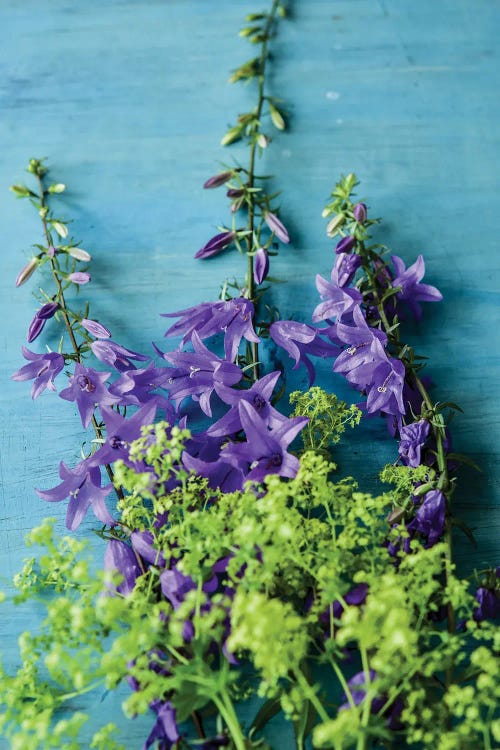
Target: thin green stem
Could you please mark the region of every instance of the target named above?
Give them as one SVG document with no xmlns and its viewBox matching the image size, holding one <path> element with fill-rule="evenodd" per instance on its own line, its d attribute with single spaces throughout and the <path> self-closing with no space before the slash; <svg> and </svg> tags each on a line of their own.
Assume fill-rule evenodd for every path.
<svg viewBox="0 0 500 750">
<path fill-rule="evenodd" d="M 54 259 L 50 256 L 49 261 L 52 276 L 57 289 L 57 298 L 64 323 L 67 332 L 72 346 L 76 361 L 81 364 L 81 357 L 80 348 L 76 340 L 75 336 L 68 312 L 61 280 L 58 273 L 58 269 Z M 45 199 L 46 193 L 41 175 L 37 174 L 41 212 L 41 219 L 48 250 L 53 245 L 51 236 L 45 213 L 47 206 Z M 92 425 L 97 439 L 102 440 L 103 434 L 94 415 L 92 415 Z M 114 478 L 113 470 L 109 464 L 105 464 L 105 470 L 111 482 L 113 482 Z M 124 494 L 122 488 L 116 487 L 116 492 L 119 499 L 124 499 Z"/>
<path fill-rule="evenodd" d="M 236 750 L 246 750 L 246 744 L 242 729 L 231 700 L 226 692 L 213 696 L 213 700 L 228 729 Z"/>
<path fill-rule="evenodd" d="M 257 132 L 252 132 L 250 147 L 247 187 L 249 189 L 247 234 L 246 238 L 248 266 L 247 271 L 247 294 L 249 299 L 254 302 L 255 292 L 253 252 L 254 248 L 255 219 L 255 195 L 252 191 L 255 181 L 255 168 L 257 149 Z M 262 114 L 263 105 L 265 100 L 265 73 L 268 54 L 268 42 L 279 4 L 279 0 L 274 0 L 263 31 L 263 38 L 259 63 L 258 90 L 258 98 L 255 113 L 255 120 L 257 127 Z M 254 381 L 259 378 L 259 366 L 258 343 L 252 342 L 250 346 L 252 354 L 253 373 Z"/>
</svg>

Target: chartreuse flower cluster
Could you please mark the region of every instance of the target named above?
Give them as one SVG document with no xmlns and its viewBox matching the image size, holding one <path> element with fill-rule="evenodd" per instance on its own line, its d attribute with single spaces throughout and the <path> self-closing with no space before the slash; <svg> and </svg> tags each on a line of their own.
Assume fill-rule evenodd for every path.
<svg viewBox="0 0 500 750">
<path fill-rule="evenodd" d="M 28 561 L 16 581 L 21 601 L 41 595 L 46 613 L 39 635 L 24 634 L 20 640 L 23 664 L 16 676 L 1 674 L 2 728 L 15 748 L 74 748 L 87 717 L 78 711 L 68 714 L 73 700 L 86 691 L 113 689 L 125 678 L 133 689 L 123 708 L 129 719 L 152 708 L 158 717 L 145 747 L 198 747 L 184 723 L 194 709 L 204 736 L 202 747 L 268 748 L 261 735 L 265 719 L 280 711 L 294 725 L 297 747 L 302 747 L 312 731 L 314 748 L 419 747 L 439 749 L 493 747 L 500 740 L 500 724 L 493 719 L 498 695 L 495 655 L 499 633 L 492 624 L 474 619 L 476 601 L 453 570 L 444 588 L 441 579 L 443 544 L 428 548 L 413 539 L 410 552 L 395 564 L 386 544 L 393 534 L 385 521 L 394 501 L 393 492 L 375 498 L 360 491 L 353 480 L 331 481 L 331 465 L 312 451 L 304 453 L 298 475 L 286 483 L 271 475 L 262 484 L 231 493 L 210 490 L 207 480 L 179 469 L 178 457 L 188 436 L 160 423 L 131 446 L 131 458 L 141 463 L 140 472 L 120 463 L 116 476 L 128 494 L 126 520 L 137 525 L 131 542 L 142 552 L 143 570 L 138 567 L 128 543 L 115 538 L 109 543 L 110 557 L 122 576 L 109 572 L 95 577 L 82 550 L 83 544 L 68 536 L 55 543 L 51 521 L 31 533 L 31 541 L 46 548 L 42 556 Z M 238 718 L 237 701 L 253 694 L 266 701 L 252 723 L 243 725 Z M 120 749 L 118 729 L 107 725 L 95 734 L 90 747 Z M 441 626 L 440 612 L 450 601 L 463 624 L 454 635 Z M 454 682 L 446 686 L 442 679 L 450 664 L 455 664 Z M 213 723 L 214 708 L 223 719 L 219 728 Z M 159 513 L 169 518 L 158 527 Z M 168 482 L 175 478 L 177 486 L 168 490 Z M 58 596 L 46 598 L 52 588 Z"/>
<path fill-rule="evenodd" d="M 19 602 L 40 594 L 47 614 L 39 634 L 24 634 L 20 639 L 22 666 L 16 675 L 1 674 L 1 727 L 14 748 L 79 748 L 86 717 L 77 707 L 81 694 L 111 690 L 126 680 L 131 692 L 124 705 L 125 717 L 150 712 L 153 724 L 143 748 L 266 748 L 265 725 L 278 712 L 292 723 L 297 747 L 348 749 L 419 747 L 441 750 L 491 750 L 500 740 L 494 713 L 498 692 L 494 658 L 498 650 L 492 623 L 500 614 L 497 571 L 482 570 L 469 581 L 457 578 L 451 554 L 452 498 L 461 457 L 452 451 L 448 423 L 457 406 L 432 400 L 420 357 L 402 338 L 402 323 L 408 314 L 421 318 L 421 303 L 440 301 L 440 291 L 423 281 L 423 256 L 410 266 L 370 240 L 371 219 L 366 203 L 354 199 L 355 175 L 340 179 L 324 212 L 329 237 L 337 237 L 330 280 L 317 276 L 318 303 L 309 321 L 284 320 L 261 300 L 268 287 L 270 261 L 279 244 L 291 242 L 265 179 L 256 172 L 257 157 L 269 146 L 268 123 L 280 132 L 286 126 L 280 103 L 265 89 L 269 46 L 285 6 L 274 0 L 269 11 L 250 15 L 242 32 L 258 53 L 234 71 L 231 80 L 256 83 L 257 103 L 224 135 L 223 146 L 242 139 L 249 145 L 249 165 L 228 166 L 205 182 L 205 189 L 226 186 L 232 219 L 195 254 L 203 261 L 232 248 L 247 256 L 244 282 L 224 283 L 220 299 L 163 315 L 176 319 L 164 336 L 181 341 L 176 350 L 136 352 L 113 340 L 107 327 L 69 299 L 89 278 L 90 254 L 69 237 L 68 225 L 48 204 L 66 186 L 48 181 L 47 166 L 40 160 L 29 161 L 36 187 L 13 186 L 16 196 L 29 199 L 40 215 L 44 240 L 16 280 L 20 286 L 38 269 L 48 271 L 53 291 L 40 290 L 39 306 L 27 331 L 28 344 L 40 339 L 47 325 L 63 327 L 58 352 L 22 349 L 27 362 L 12 377 L 32 381 L 33 399 L 49 388 L 74 405 L 84 426 L 93 428 L 94 440 L 75 467 L 61 461 L 56 486 L 36 491 L 47 502 L 67 501 L 66 525 L 74 531 L 90 508 L 103 527 L 97 532 L 107 541 L 103 571 L 96 576 L 82 544 L 69 537 L 55 542 L 50 522 L 33 532 L 30 539 L 47 550 L 28 562 L 17 580 Z M 362 493 L 352 479 L 333 481 L 332 450 L 347 426 L 355 428 L 364 413 L 383 416 L 398 448 L 395 463 L 384 468 L 380 477 L 391 487 L 381 498 Z M 262 373 L 258 347 L 264 337 L 292 358 L 295 368 L 305 365 L 310 387 L 315 379 L 314 358 L 326 359 L 362 395 L 359 409 L 316 387 L 291 394 L 292 414 L 283 399 L 283 371 Z M 105 726 L 92 738 L 90 747 L 119 749 L 122 729 Z M 263 704 L 251 723 L 242 724 L 237 702 L 252 695 Z M 64 370 L 68 381 L 58 388 Z"/>
</svg>

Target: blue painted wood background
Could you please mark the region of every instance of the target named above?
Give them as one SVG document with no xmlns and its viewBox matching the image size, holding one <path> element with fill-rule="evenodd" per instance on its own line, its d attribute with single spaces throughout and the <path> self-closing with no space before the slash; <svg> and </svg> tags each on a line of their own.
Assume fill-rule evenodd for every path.
<svg viewBox="0 0 500 750">
<path fill-rule="evenodd" d="M 26 203 L 9 197 L 8 185 L 23 180 L 23 169 L 31 156 L 47 156 L 55 178 L 70 187 L 61 200 L 63 217 L 73 219 L 72 232 L 94 256 L 91 295 L 94 315 L 111 328 L 116 339 L 138 349 L 161 337 L 166 325 L 157 314 L 215 298 L 222 277 L 241 273 L 240 257 L 228 254 L 203 265 L 191 257 L 228 217 L 222 193 L 202 191 L 201 184 L 230 155 L 217 145 L 226 126 L 253 103 L 253 88 L 227 86 L 228 70 L 249 55 L 247 45 L 236 35 L 244 13 L 266 4 L 229 0 L 88 0 L 84 4 L 62 0 L 3 0 L 0 9 L 1 46 L 0 53 L 0 224 L 2 228 L 0 318 L 1 415 L 0 568 L 4 591 L 24 556 L 23 535 L 45 515 L 57 513 L 62 530 L 64 507 L 44 505 L 32 489 L 55 484 L 59 459 L 75 462 L 83 436 L 73 405 L 47 394 L 32 404 L 28 385 L 11 382 L 8 376 L 23 363 L 19 350 L 35 307 L 32 282 L 16 291 L 13 281 L 41 233 L 36 216 Z M 386 218 L 377 236 L 411 263 L 421 251 L 426 256 L 427 281 L 443 290 L 444 303 L 427 307 L 423 323 L 410 333 L 420 352 L 429 356 L 436 397 L 458 401 L 466 412 L 454 423 L 455 448 L 468 453 L 484 468 L 480 476 L 467 471 L 456 501 L 461 516 L 476 529 L 477 551 L 460 535 L 456 540 L 456 556 L 464 567 L 493 560 L 499 523 L 499 399 L 498 235 L 500 154 L 498 120 L 500 2 L 491 0 L 294 0 L 292 19 L 283 23 L 275 44 L 270 91 L 286 100 L 291 126 L 288 133 L 277 136 L 266 154 L 265 171 L 279 175 L 275 184 L 282 189 L 282 215 L 293 235 L 293 245 L 283 250 L 274 270 L 290 282 L 276 289 L 274 299 L 284 314 L 307 320 L 316 301 L 314 273 L 329 273 L 332 242 L 325 237 L 320 211 L 339 173 L 357 172 L 372 213 Z M 375 487 L 377 470 L 396 451 L 379 420 L 372 420 L 338 452 L 341 471 L 360 474 L 364 487 Z M 6 665 L 16 665 L 16 637 L 27 626 L 26 615 L 4 604 L 0 621 L 0 643 Z M 87 699 L 97 724 L 120 716 L 119 698 Z M 127 727 L 128 748 L 139 748 L 146 724 L 140 720 Z M 343 384 L 323 366 L 320 382 L 355 400 Z M 91 520 L 81 531 L 90 536 Z"/>
</svg>

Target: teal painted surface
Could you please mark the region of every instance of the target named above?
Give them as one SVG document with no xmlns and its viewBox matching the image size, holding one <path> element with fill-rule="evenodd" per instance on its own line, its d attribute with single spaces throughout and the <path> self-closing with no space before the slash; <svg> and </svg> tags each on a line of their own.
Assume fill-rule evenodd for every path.
<svg viewBox="0 0 500 750">
<path fill-rule="evenodd" d="M 240 273 L 239 257 L 228 255 L 202 265 L 191 257 L 227 216 L 222 193 L 201 191 L 201 184 L 228 155 L 217 145 L 226 126 L 253 103 L 251 88 L 227 86 L 228 70 L 246 57 L 248 50 L 236 33 L 245 11 L 260 9 L 261 3 L 199 0 L 48 2 L 4 0 L 0 6 L 2 45 L 0 52 L 0 223 L 3 235 L 0 282 L 1 422 L 0 567 L 4 589 L 26 553 L 22 536 L 46 514 L 65 515 L 63 506 L 46 506 L 32 489 L 55 484 L 59 459 L 75 462 L 83 435 L 73 406 L 47 394 L 32 404 L 28 386 L 11 382 L 8 376 L 23 363 L 19 350 L 35 306 L 28 285 L 15 291 L 13 282 L 40 230 L 26 203 L 9 197 L 7 185 L 22 179 L 24 166 L 31 156 L 48 156 L 56 178 L 71 188 L 61 201 L 74 233 L 94 256 L 91 296 L 95 315 L 112 328 L 116 339 L 133 348 L 161 338 L 165 325 L 157 314 L 215 298 L 222 277 Z M 466 412 L 454 424 L 456 450 L 467 452 L 484 468 L 481 476 L 466 472 L 457 500 L 461 516 L 476 529 L 477 551 L 461 536 L 456 541 L 456 556 L 464 567 L 493 560 L 498 534 L 499 441 L 499 280 L 498 223 L 500 155 L 498 120 L 500 2 L 496 0 L 342 0 L 293 0 L 293 19 L 283 24 L 275 46 L 271 91 L 287 100 L 291 130 L 273 141 L 265 160 L 265 172 L 279 174 L 276 185 L 283 189 L 282 213 L 293 234 L 293 245 L 283 250 L 274 272 L 290 281 L 276 289 L 274 299 L 284 314 L 307 320 L 316 301 L 313 275 L 330 270 L 332 243 L 325 237 L 321 209 L 339 173 L 357 172 L 373 214 L 386 217 L 378 236 L 409 262 L 423 251 L 427 265 L 427 280 L 444 291 L 444 303 L 427 307 L 424 322 L 411 333 L 421 353 L 429 356 L 436 397 L 458 401 Z M 377 468 L 395 452 L 382 424 L 374 419 L 338 454 L 341 470 L 359 474 L 365 487 L 374 487 Z M 7 664 L 16 665 L 16 634 L 31 624 L 17 610 L 5 606 L 0 621 L 0 640 Z M 119 698 L 99 700 L 92 706 L 96 722 L 120 717 Z M 127 727 L 128 748 L 139 748 L 146 723 L 138 721 Z M 320 382 L 353 397 L 324 367 Z M 274 733 L 277 747 L 292 747 L 277 728 Z"/>
</svg>

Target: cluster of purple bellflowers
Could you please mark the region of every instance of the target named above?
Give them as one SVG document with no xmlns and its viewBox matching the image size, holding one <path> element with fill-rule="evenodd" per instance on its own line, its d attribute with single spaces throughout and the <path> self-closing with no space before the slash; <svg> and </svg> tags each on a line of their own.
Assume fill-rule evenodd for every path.
<svg viewBox="0 0 500 750">
<path fill-rule="evenodd" d="M 50 302 L 43 302 L 28 330 L 28 343 L 35 341 L 51 318 L 66 326 L 69 340 L 77 346 L 68 352 L 36 352 L 22 347 L 27 363 L 12 376 L 17 380 L 32 380 L 33 399 L 48 388 L 75 405 L 84 427 L 93 426 L 99 446 L 72 469 L 62 460 L 59 469 L 60 482 L 50 489 L 37 489 L 38 495 L 48 502 L 68 501 L 66 524 L 76 530 L 91 507 L 98 520 L 111 529 L 118 523 L 109 506 L 114 464 L 118 459 L 133 467 L 128 448 L 157 419 L 189 429 L 191 436 L 181 459 L 184 468 L 206 478 L 210 487 L 226 492 L 240 490 L 246 482 L 260 483 L 271 473 L 287 478 L 295 477 L 300 463 L 290 446 L 308 421 L 302 417 L 289 418 L 277 408 L 274 397 L 282 374 L 279 370 L 259 375 L 254 357 L 265 326 L 258 318 L 259 287 L 269 272 L 270 256 L 263 247 L 253 253 L 253 297 L 244 286 L 236 296 L 199 304 L 164 316 L 176 319 L 164 335 L 179 342 L 178 349 L 165 351 L 156 344 L 150 354 L 133 351 L 113 340 L 110 332 L 101 322 L 69 311 L 60 289 Z M 393 525 L 402 532 L 388 544 L 390 555 L 409 553 L 411 538 L 418 538 L 430 547 L 443 538 L 449 517 L 449 436 L 420 379 L 409 348 L 400 341 L 399 322 L 409 312 L 420 319 L 421 303 L 441 300 L 438 289 L 422 282 L 425 270 L 422 255 L 408 269 L 398 255 L 386 260 L 368 245 L 368 229 L 371 224 L 365 203 L 352 204 L 350 193 L 355 182 L 351 174 L 337 185 L 328 233 L 339 233 L 329 281 L 318 274 L 316 284 L 320 299 L 309 323 L 276 319 L 266 327 L 273 342 L 293 359 L 295 369 L 304 364 L 311 385 L 315 378 L 314 358 L 331 359 L 333 372 L 341 375 L 364 397 L 360 404 L 368 416 L 383 415 L 398 443 L 399 462 L 410 467 L 428 466 L 429 476 L 415 484 L 413 497 Z M 106 552 L 106 566 L 122 572 L 121 594 L 132 592 L 137 578 L 151 563 L 159 567 L 162 593 L 175 609 L 194 585 L 172 564 L 167 568 L 159 559 L 150 535 L 131 528 L 129 541 L 111 539 Z M 145 749 L 159 739 L 167 749 L 178 740 L 175 713 L 168 700 L 152 705 L 157 718 Z M 498 600 L 492 590 L 482 587 L 477 593 L 476 619 L 498 615 Z M 212 238 L 196 256 L 203 260 L 229 248 L 238 238 L 230 232 Z M 263 217 L 269 236 L 265 243 L 290 241 L 287 230 L 276 214 L 269 212 Z M 354 590 L 351 596 L 362 604 L 367 593 Z M 47 251 L 50 258 L 62 250 L 51 243 Z M 67 286 L 84 283 L 78 278 L 66 278 Z M 212 578 L 217 589 L 222 568 Z M 65 368 L 68 382 L 58 385 Z M 94 367 L 87 362 L 92 354 Z"/>
</svg>

